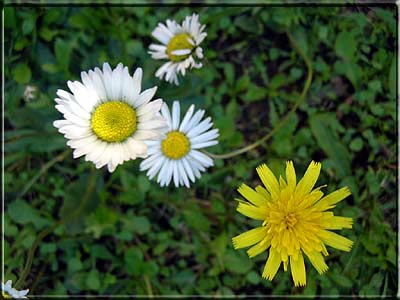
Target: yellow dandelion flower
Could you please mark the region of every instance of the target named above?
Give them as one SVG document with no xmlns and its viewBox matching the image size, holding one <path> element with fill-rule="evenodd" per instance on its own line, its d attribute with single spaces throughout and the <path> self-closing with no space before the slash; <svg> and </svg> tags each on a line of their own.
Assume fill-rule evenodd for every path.
<svg viewBox="0 0 400 300">
<path fill-rule="evenodd" d="M 240 200 L 237 211 L 250 218 L 263 221 L 262 226 L 252 229 L 237 236 L 232 239 L 235 249 L 253 246 L 246 251 L 251 258 L 269 249 L 269 255 L 263 272 L 262 277 L 272 281 L 282 263 L 286 272 L 290 261 L 291 273 L 295 286 L 306 286 L 306 273 L 303 255 L 304 253 L 320 275 L 328 269 L 323 256 L 329 255 L 325 245 L 348 252 L 352 248 L 353 241 L 328 230 L 337 230 L 345 228 L 352 228 L 353 218 L 336 216 L 328 210 L 334 207 L 339 202 L 351 194 L 347 186 L 325 196 L 321 190 L 323 186 L 313 189 L 321 171 L 321 164 L 312 161 L 303 177 L 297 184 L 295 171 L 292 160 L 286 162 L 286 181 L 280 176 L 279 181 L 268 167 L 264 164 L 256 169 L 265 187 L 257 186 L 254 190 L 245 184 L 239 187 L 238 192 L 249 202 Z"/>
</svg>

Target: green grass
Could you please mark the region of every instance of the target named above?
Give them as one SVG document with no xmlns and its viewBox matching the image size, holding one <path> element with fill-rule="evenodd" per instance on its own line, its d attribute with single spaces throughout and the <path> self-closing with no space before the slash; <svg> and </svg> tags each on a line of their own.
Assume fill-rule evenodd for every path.
<svg viewBox="0 0 400 300">
<path fill-rule="evenodd" d="M 66 80 L 79 80 L 80 72 L 89 70 L 107 61 L 114 67 L 121 61 L 131 69 L 142 67 L 144 71 L 143 88 L 159 86 L 157 95 L 170 105 L 177 98 L 185 110 L 191 103 L 206 110 L 220 131 L 219 145 L 208 150 L 214 153 L 226 153 L 256 141 L 272 130 L 293 106 L 301 93 L 307 74 L 306 64 L 292 47 L 286 35 L 288 30 L 313 63 L 314 79 L 305 101 L 285 125 L 268 141 L 257 148 L 230 159 L 220 160 L 190 188 L 161 188 L 139 171 L 139 160 L 127 162 L 110 175 L 105 169 L 97 170 L 94 191 L 76 219 L 59 227 L 42 241 L 34 254 L 32 268 L 20 288 L 31 288 L 30 295 L 98 294 L 103 295 L 152 294 L 255 295 L 395 295 L 397 288 L 397 154 L 396 75 L 397 6 L 382 7 L 150 7 L 5 7 L 4 64 L 5 85 L 4 112 L 4 192 L 5 196 L 4 233 L 4 257 L 5 279 L 19 280 L 28 252 L 38 234 L 79 205 L 88 182 L 91 165 L 82 158 L 74 160 L 62 137 L 51 124 L 62 116 L 53 108 L 56 89 L 67 89 Z M 326 192 L 348 185 L 353 194 L 334 209 L 335 214 L 354 218 L 354 228 L 340 233 L 356 242 L 349 254 L 331 248 L 327 263 L 331 269 L 320 277 L 307 260 L 307 287 L 294 289 L 289 272 L 279 271 L 272 283 L 260 278 L 267 254 L 249 260 L 244 250 L 234 251 L 230 238 L 258 224 L 236 213 L 237 188 L 243 181 L 253 187 L 260 183 L 255 171 L 256 166 L 265 162 L 277 173 L 282 173 L 287 159 L 293 160 L 299 177 L 312 160 L 321 161 L 323 168 L 317 185 L 328 184 Z M 157 24 L 169 18 L 179 21 L 192 12 L 198 12 L 208 34 L 202 45 L 204 52 L 204 67 L 181 78 L 179 88 L 160 81 L 153 75 L 162 62 L 153 60 L 146 51 L 153 40 L 150 34 Z M 34 85 L 37 90 L 34 100 L 24 101 L 23 94 L 27 85 Z M 40 170 L 55 157 L 56 162 L 48 169 Z"/>
</svg>

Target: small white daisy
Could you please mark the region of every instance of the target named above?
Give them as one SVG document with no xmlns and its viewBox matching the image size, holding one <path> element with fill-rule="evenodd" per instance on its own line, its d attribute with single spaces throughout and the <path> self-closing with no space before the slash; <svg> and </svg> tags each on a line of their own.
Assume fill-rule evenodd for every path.
<svg viewBox="0 0 400 300">
<path fill-rule="evenodd" d="M 180 105 L 178 101 L 174 101 L 171 115 L 167 105 L 164 103 L 161 110 L 161 114 L 167 121 L 169 129 L 165 138 L 161 140 L 148 142 L 149 148 L 149 157 L 142 161 L 140 165 L 141 170 L 148 170 L 147 175 L 151 180 L 158 172 L 157 181 L 161 186 L 168 186 L 172 178 L 176 187 L 183 185 L 190 188 L 189 179 L 193 182 L 202 176 L 200 172 L 204 172 L 206 168 L 213 166 L 213 160 L 198 149 L 200 149 L 218 144 L 216 139 L 219 135 L 218 129 L 209 130 L 213 125 L 210 116 L 201 121 L 205 112 L 204 110 L 199 110 L 194 114 L 194 105 L 190 106 L 180 124 Z"/>
<path fill-rule="evenodd" d="M 147 156 L 147 146 L 144 141 L 157 139 L 161 138 L 166 128 L 166 122 L 159 113 L 163 102 L 159 99 L 150 102 L 157 90 L 157 86 L 141 92 L 142 68 L 137 68 L 132 78 L 127 68 L 120 64 L 112 71 L 108 63 L 104 63 L 102 72 L 99 68 L 81 73 L 82 83 L 78 81 L 68 81 L 67 84 L 72 94 L 63 90 L 57 90 L 56 109 L 63 114 L 64 119 L 55 121 L 54 125 L 68 140 L 67 145 L 74 149 L 73 156 L 75 158 L 85 155 L 85 160 L 93 162 L 97 169 L 107 165 L 109 172 L 113 172 L 117 166 L 125 161 L 139 157 L 143 158 Z"/>
<path fill-rule="evenodd" d="M 18 298 L 27 298 L 26 295 L 28 294 L 29 290 L 29 289 L 18 291 L 16 289 L 12 288 L 12 281 L 10 280 L 8 280 L 5 284 L 1 283 L 2 293 L 3 298 Z"/>
<path fill-rule="evenodd" d="M 179 72 L 184 76 L 187 68 L 200 68 L 203 66 L 200 62 L 196 64 L 195 57 L 202 60 L 203 56 L 202 49 L 199 45 L 207 35 L 207 33 L 203 32 L 205 25 L 201 25 L 198 20 L 199 16 L 195 14 L 191 16 L 187 16 L 181 25 L 177 24 L 175 21 L 167 20 L 165 25 L 161 23 L 153 30 L 152 35 L 163 44 L 151 44 L 149 54 L 155 59 L 167 59 L 169 61 L 162 65 L 156 72 L 155 76 L 162 80 L 165 74 L 165 80 L 171 83 L 179 84 L 177 75 Z"/>
</svg>

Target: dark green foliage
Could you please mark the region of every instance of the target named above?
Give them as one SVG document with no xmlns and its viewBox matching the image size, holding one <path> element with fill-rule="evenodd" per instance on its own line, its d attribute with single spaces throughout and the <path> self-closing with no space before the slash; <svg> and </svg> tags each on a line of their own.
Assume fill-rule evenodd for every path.
<svg viewBox="0 0 400 300">
<path fill-rule="evenodd" d="M 35 255 L 32 268 L 21 288 L 29 288 L 34 295 L 92 294 L 107 295 L 159 294 L 254 295 L 393 295 L 397 292 L 396 201 L 397 194 L 396 35 L 397 7 L 181 7 L 8 7 L 4 9 L 5 43 L 4 138 L 5 240 L 4 244 L 5 278 L 16 280 L 20 275 L 29 248 L 39 232 L 78 206 L 84 193 L 91 167 L 83 158 L 73 160 L 71 154 L 44 173 L 21 199 L 19 193 L 44 164 L 66 149 L 66 141 L 51 124 L 62 116 L 54 109 L 56 89 L 67 89 L 66 80 L 78 80 L 81 71 L 91 69 L 107 61 L 114 67 L 120 61 L 132 69 L 141 66 L 144 71 L 144 89 L 158 84 L 157 96 L 169 103 L 178 98 L 185 110 L 191 103 L 206 110 L 220 130 L 220 144 L 209 150 L 215 153 L 225 153 L 255 141 L 270 131 L 289 110 L 300 96 L 307 73 L 304 62 L 291 46 L 285 32 L 289 30 L 311 60 L 314 68 L 314 79 L 305 101 L 293 117 L 263 146 L 229 160 L 215 160 L 215 166 L 190 188 L 161 188 L 138 171 L 139 161 L 127 162 L 110 175 L 106 170 L 96 170 L 97 181 L 89 204 L 75 220 L 59 227 L 42 241 Z M 331 248 L 327 263 L 331 269 L 321 277 L 307 261 L 307 287 L 294 289 L 289 272 L 280 271 L 272 283 L 261 278 L 267 254 L 249 260 L 244 250 L 234 251 L 230 238 L 259 224 L 235 213 L 237 188 L 243 181 L 254 187 L 260 183 L 254 168 L 264 161 L 277 173 L 283 173 L 286 159 L 293 159 L 299 178 L 312 159 L 322 162 L 323 169 L 317 185 L 327 184 L 326 193 L 348 184 L 353 194 L 335 208 L 335 214 L 354 218 L 354 228 L 341 233 L 355 242 L 352 252 L 344 253 Z M 152 60 L 147 52 L 153 27 L 169 18 L 181 22 L 186 14 L 199 13 L 201 22 L 207 25 L 208 36 L 203 43 L 204 67 L 181 78 L 179 88 L 160 81 L 153 75 L 162 62 Z M 22 94 L 28 84 L 37 88 L 34 100 L 25 101 Z"/>
</svg>

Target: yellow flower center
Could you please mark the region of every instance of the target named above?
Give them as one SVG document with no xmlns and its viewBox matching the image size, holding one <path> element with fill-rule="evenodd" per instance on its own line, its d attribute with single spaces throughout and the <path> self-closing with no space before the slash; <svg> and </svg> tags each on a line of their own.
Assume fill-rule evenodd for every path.
<svg viewBox="0 0 400 300">
<path fill-rule="evenodd" d="M 297 221 L 296 217 L 294 213 L 290 213 L 285 216 L 286 226 L 287 228 L 292 227 L 297 223 Z"/>
<path fill-rule="evenodd" d="M 131 106 L 124 102 L 120 101 L 109 101 L 98 106 L 93 113 L 91 120 L 91 127 L 95 134 L 101 139 L 107 142 L 122 142 L 134 133 L 136 129 L 136 112 Z"/>
<path fill-rule="evenodd" d="M 12 298 L 7 292 L 3 291 L 2 290 L 2 294 L 3 298 L 11 299 Z"/>
<path fill-rule="evenodd" d="M 189 57 L 190 54 L 184 55 L 176 55 L 172 54 L 173 51 L 187 49 L 191 50 L 195 47 L 189 42 L 190 37 L 191 38 L 189 34 L 185 33 L 181 33 L 176 35 L 168 42 L 167 49 L 166 51 L 168 56 L 171 61 L 177 62 L 182 61 Z"/>
<path fill-rule="evenodd" d="M 162 141 L 162 151 L 168 158 L 177 160 L 183 157 L 189 152 L 190 148 L 190 142 L 186 135 L 178 131 L 173 131 L 168 133 L 166 138 Z"/>
</svg>

